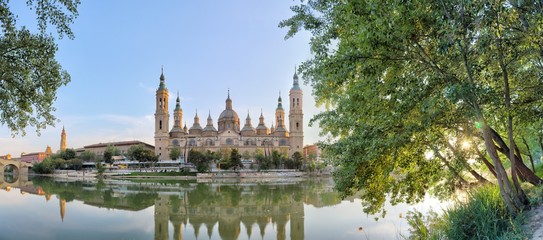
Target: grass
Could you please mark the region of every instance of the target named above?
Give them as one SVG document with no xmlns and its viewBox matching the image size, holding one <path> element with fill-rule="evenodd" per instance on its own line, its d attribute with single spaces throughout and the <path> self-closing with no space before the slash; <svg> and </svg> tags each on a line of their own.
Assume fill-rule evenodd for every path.
<svg viewBox="0 0 543 240">
<path fill-rule="evenodd" d="M 408 222 L 410 226 L 411 235 L 408 239 L 447 239 L 451 240 L 458 239 L 526 239 L 526 235 L 523 231 L 522 226 L 525 220 L 525 216 L 521 213 L 515 217 L 510 216 L 506 209 L 497 186 L 488 185 L 475 189 L 468 193 L 468 199 L 464 202 L 457 202 L 454 207 L 448 209 L 440 216 L 434 213 L 431 213 L 425 216 L 417 212 L 413 212 L 408 215 Z"/>
</svg>

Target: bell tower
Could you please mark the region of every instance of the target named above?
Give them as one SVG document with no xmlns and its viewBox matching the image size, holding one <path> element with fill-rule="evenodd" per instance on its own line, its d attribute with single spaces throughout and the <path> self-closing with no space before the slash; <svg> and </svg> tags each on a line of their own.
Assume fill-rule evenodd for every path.
<svg viewBox="0 0 543 240">
<path fill-rule="evenodd" d="M 295 70 L 293 78 L 293 85 L 289 93 L 289 128 L 290 136 L 289 140 L 290 148 L 290 155 L 292 156 L 293 153 L 298 152 L 303 153 L 303 137 L 304 139 L 303 130 L 303 92 L 299 85 L 299 80 Z"/>
<path fill-rule="evenodd" d="M 61 134 L 60 149 L 60 151 L 65 151 L 67 147 L 66 140 L 66 134 L 64 126 L 63 127 Z"/>
<path fill-rule="evenodd" d="M 162 68 L 159 87 L 156 92 L 156 100 L 155 123 L 155 132 L 154 136 L 155 140 L 155 154 L 158 156 L 159 160 L 168 158 L 169 132 L 169 122 L 168 99 L 168 91 L 165 85 L 165 79 Z"/>
</svg>

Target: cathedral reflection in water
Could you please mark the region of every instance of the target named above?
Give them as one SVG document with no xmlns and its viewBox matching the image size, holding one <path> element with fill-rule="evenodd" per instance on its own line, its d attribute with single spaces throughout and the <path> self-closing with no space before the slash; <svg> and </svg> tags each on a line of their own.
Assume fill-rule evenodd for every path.
<svg viewBox="0 0 543 240">
<path fill-rule="evenodd" d="M 337 205 L 340 201 L 338 196 L 333 190 L 333 184 L 330 179 L 318 179 L 314 180 L 292 179 L 279 183 L 236 182 L 226 183 L 213 182 L 207 183 L 188 182 L 160 183 L 138 183 L 126 181 L 98 182 L 70 182 L 39 178 L 32 180 L 32 186 L 21 186 L 21 192 L 43 195 L 50 200 L 51 195 L 56 195 L 60 202 L 60 214 L 64 222 L 71 220 L 63 218 L 66 213 L 66 203 L 75 200 L 82 201 L 85 205 L 132 211 L 139 211 L 154 206 L 155 239 L 195 239 L 199 238 L 244 239 L 254 238 L 291 239 L 304 239 L 304 205 L 308 204 L 318 207 Z"/>
</svg>

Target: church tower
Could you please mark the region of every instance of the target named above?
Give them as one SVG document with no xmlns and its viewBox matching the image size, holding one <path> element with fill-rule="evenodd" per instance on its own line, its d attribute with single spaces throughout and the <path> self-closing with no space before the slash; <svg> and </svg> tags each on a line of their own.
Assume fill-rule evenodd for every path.
<svg viewBox="0 0 543 240">
<path fill-rule="evenodd" d="M 155 154 L 158 155 L 159 160 L 166 159 L 168 158 L 168 150 L 167 148 L 169 144 L 169 121 L 168 98 L 168 91 L 165 85 L 165 79 L 162 68 L 159 87 L 156 92 L 156 100 L 155 123 L 155 132 L 154 136 L 155 140 Z"/>
<path fill-rule="evenodd" d="M 61 135 L 60 148 L 61 151 L 65 151 L 67 147 L 66 146 L 66 134 L 64 126 L 63 127 Z"/>
<path fill-rule="evenodd" d="M 292 156 L 293 153 L 298 152 L 302 153 L 303 149 L 303 92 L 299 85 L 299 80 L 295 70 L 293 78 L 293 85 L 289 93 L 290 108 L 289 115 L 289 128 L 290 136 L 289 140 L 290 146 L 290 155 Z"/>
</svg>

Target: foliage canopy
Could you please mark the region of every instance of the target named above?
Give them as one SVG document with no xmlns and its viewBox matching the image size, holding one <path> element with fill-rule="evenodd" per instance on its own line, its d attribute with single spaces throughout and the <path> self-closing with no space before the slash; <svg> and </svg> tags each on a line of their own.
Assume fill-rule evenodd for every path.
<svg viewBox="0 0 543 240">
<path fill-rule="evenodd" d="M 8 0 L 0 0 L 0 21 L 1 25 L 0 42 L 0 124 L 5 125 L 10 129 L 13 135 L 19 134 L 26 135 L 25 128 L 29 126 L 35 127 L 37 132 L 49 125 L 54 125 L 56 118 L 52 114 L 55 110 L 53 103 L 56 98 L 56 93 L 59 87 L 67 84 L 70 80 L 70 76 L 55 59 L 57 48 L 54 37 L 46 31 L 48 26 L 55 26 L 60 37 L 66 36 L 73 40 L 74 35 L 69 26 L 78 15 L 77 8 L 80 0 L 28 0 L 27 5 L 36 12 L 39 32 L 33 33 L 25 27 L 16 25 L 17 15 L 9 10 Z"/>
<path fill-rule="evenodd" d="M 542 180 L 524 165 L 521 154 L 510 149 L 516 150 L 515 137 L 526 137 L 534 139 L 536 134 L 542 134 L 543 100 L 543 45 L 542 36 L 543 4 L 535 1 L 466 1 L 441 0 L 389 1 L 309 0 L 291 8 L 296 15 L 278 24 L 289 29 L 286 38 L 292 37 L 303 28 L 313 35 L 310 45 L 314 57 L 303 63 L 299 70 L 312 86 L 317 103 L 325 106 L 327 110 L 313 117 L 312 122 L 318 122 L 323 134 L 329 134 L 333 139 L 322 144 L 333 160 L 337 170 L 334 174 L 337 188 L 347 195 L 363 190 L 362 197 L 368 212 L 380 211 L 388 194 L 392 202 L 415 202 L 421 200 L 430 189 L 445 195 L 474 181 L 483 183 L 489 181 L 476 171 L 480 166 L 487 167 L 495 176 L 508 210 L 514 214 L 528 204 L 517 179 L 540 185 Z M 510 160 L 512 172 L 507 173 L 503 163 Z M 462 149 L 462 142 L 468 142 L 473 147 Z M 522 131 L 527 126 L 535 127 L 535 131 Z"/>
</svg>

